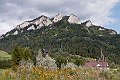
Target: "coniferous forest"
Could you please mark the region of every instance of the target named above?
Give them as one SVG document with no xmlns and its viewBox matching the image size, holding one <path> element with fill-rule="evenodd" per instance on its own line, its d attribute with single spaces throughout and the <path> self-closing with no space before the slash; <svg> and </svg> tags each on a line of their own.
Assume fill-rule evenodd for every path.
<svg viewBox="0 0 120 80">
<path fill-rule="evenodd" d="M 103 71 L 102 72 L 98 70 L 95 73 L 96 69 L 88 69 L 84 68 L 85 63 L 88 61 L 95 60 L 99 60 L 101 57 L 101 49 L 102 51 L 103 56 L 104 54 L 105 60 L 109 63 L 109 67 L 114 69 L 119 68 L 120 62 L 120 34 L 117 34 L 117 32 L 111 29 L 107 29 L 103 27 L 94 25 L 93 24 L 88 27 L 86 25 L 87 21 L 80 24 L 71 24 L 66 20 L 70 17 L 68 16 L 64 16 L 61 20 L 48 26 L 44 26 L 38 29 L 37 28 L 38 25 L 32 24 L 28 25 L 25 27 L 21 29 L 15 28 L 12 30 L 3 35 L 1 39 L 0 40 L 0 50 L 7 52 L 11 57 L 10 59 L 4 60 L 1 59 L 0 63 L 0 67 L 3 68 L 8 68 L 8 70 L 4 71 L 3 75 L 5 76 L 8 75 L 7 79 L 20 80 L 25 80 L 23 79 L 30 80 L 35 80 L 33 79 L 40 80 L 69 80 L 67 79 L 76 80 L 95 80 L 99 79 L 110 80 L 118 80 L 119 78 L 120 73 L 118 73 L 120 69 L 113 71 L 115 70 L 109 72 Z M 32 29 L 28 30 L 32 25 L 36 29 Z M 14 35 L 12 34 L 16 31 L 18 31 L 18 34 Z M 11 69 L 16 72 L 15 73 L 9 72 L 12 70 Z M 42 17 L 39 17 L 34 20 L 37 20 Z M 1 80 L 5 78 L 4 77 L 0 77 Z M 77 69 L 71 69 L 72 67 Z M 84 76 L 86 75 L 87 77 Z"/>
</svg>

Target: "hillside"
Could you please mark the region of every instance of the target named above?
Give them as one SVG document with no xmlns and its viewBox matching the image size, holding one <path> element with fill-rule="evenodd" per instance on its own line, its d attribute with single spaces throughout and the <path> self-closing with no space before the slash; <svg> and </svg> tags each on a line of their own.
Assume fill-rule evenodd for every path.
<svg viewBox="0 0 120 80">
<path fill-rule="evenodd" d="M 0 52 L 0 59 L 11 59 L 11 54 L 10 56 L 7 52 L 1 51 Z"/>
<path fill-rule="evenodd" d="M 0 50 L 0 75 L 1 73 L 3 70 L 3 69 L 10 68 L 12 64 L 11 63 L 11 59 L 12 59 L 11 55 L 6 52 Z"/>
<path fill-rule="evenodd" d="M 53 18 L 49 18 L 43 15 L 35 19 L 30 21 L 26 21 L 19 25 L 15 28 L 12 30 L 1 36 L 0 41 L 0 49 L 5 51 L 10 52 L 13 46 L 18 45 L 20 45 L 24 47 L 30 47 L 34 52 L 35 53 L 40 49 L 47 48 L 49 51 L 51 55 L 55 55 L 63 53 L 67 54 L 66 53 L 75 55 L 79 55 L 85 57 L 97 58 L 98 60 L 100 57 L 101 48 L 103 51 L 103 53 L 107 59 L 109 61 L 113 62 L 117 64 L 120 64 L 120 35 L 115 31 L 111 29 L 107 29 L 103 27 L 94 25 L 90 20 L 89 20 L 85 22 L 81 22 L 79 18 L 73 14 L 69 16 L 62 16 L 60 13 Z"/>
</svg>

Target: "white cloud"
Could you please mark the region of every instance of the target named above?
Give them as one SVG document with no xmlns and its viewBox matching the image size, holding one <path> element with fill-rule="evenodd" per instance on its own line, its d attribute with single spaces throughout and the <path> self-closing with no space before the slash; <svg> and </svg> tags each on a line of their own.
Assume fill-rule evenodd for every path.
<svg viewBox="0 0 120 80">
<path fill-rule="evenodd" d="M 112 8 L 120 1 L 118 0 L 1 0 L 0 3 L 0 34 L 4 33 L 9 30 L 13 28 L 16 25 L 26 20 L 33 19 L 39 16 L 44 14 L 45 15 L 50 16 L 50 17 L 58 13 L 59 12 L 66 15 L 70 14 L 74 14 L 78 16 L 82 21 L 90 19 L 94 24 L 101 25 L 106 25 L 115 21 L 115 19 L 111 17 L 112 12 Z"/>
<path fill-rule="evenodd" d="M 5 23 L 0 23 L 0 33 L 4 33 L 9 30 L 11 30 L 11 26 L 9 24 Z"/>
<path fill-rule="evenodd" d="M 94 2 L 92 2 L 94 0 L 90 0 L 92 1 L 88 3 L 88 5 L 84 8 L 85 12 L 86 14 L 87 12 L 86 16 L 88 14 L 92 14 L 87 18 L 93 21 L 95 23 L 100 25 L 104 25 L 110 23 L 110 22 L 114 22 L 115 20 L 114 19 L 110 17 L 112 13 L 111 11 L 112 9 L 116 4 L 119 0 L 97 0 Z M 84 12 L 82 13 L 84 14 Z"/>
</svg>

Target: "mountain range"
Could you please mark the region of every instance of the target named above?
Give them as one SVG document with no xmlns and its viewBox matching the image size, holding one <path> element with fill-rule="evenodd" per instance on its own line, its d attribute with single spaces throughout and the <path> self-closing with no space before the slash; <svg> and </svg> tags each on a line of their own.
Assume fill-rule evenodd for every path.
<svg viewBox="0 0 120 80">
<path fill-rule="evenodd" d="M 10 52 L 11 51 L 13 46 L 18 45 L 20 45 L 24 47 L 28 47 L 32 49 L 34 52 L 35 53 L 40 49 L 47 48 L 52 55 L 63 54 L 68 54 L 79 55 L 85 57 L 89 57 L 97 59 L 101 58 L 100 57 L 101 48 L 103 52 L 108 61 L 113 62 L 116 64 L 120 64 L 120 36 L 115 30 L 109 29 L 99 26 L 93 24 L 90 20 L 83 22 L 76 16 L 73 14 L 72 14 L 69 16 L 65 16 L 61 14 L 57 14 L 55 17 L 51 18 L 48 17 L 43 15 L 39 17 L 32 20 L 23 22 L 23 23 L 18 25 L 13 29 L 0 37 L 0 49 L 4 51 Z"/>
</svg>

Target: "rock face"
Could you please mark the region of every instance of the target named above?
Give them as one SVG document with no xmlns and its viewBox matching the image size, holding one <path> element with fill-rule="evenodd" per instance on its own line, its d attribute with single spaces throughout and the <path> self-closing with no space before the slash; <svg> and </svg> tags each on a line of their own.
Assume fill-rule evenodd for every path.
<svg viewBox="0 0 120 80">
<path fill-rule="evenodd" d="M 46 55 L 46 58 L 44 59 L 46 59 L 44 63 L 45 68 L 50 69 L 57 69 L 57 66 L 55 62 L 57 62 L 48 55 Z"/>
<path fill-rule="evenodd" d="M 64 68 L 69 68 L 74 69 L 78 68 L 78 66 L 71 62 L 69 62 L 69 64 L 68 62 Z"/>
<path fill-rule="evenodd" d="M 5 37 L 9 36 L 11 34 L 8 33 L 4 35 L 6 36 Z"/>
<path fill-rule="evenodd" d="M 78 17 L 74 16 L 76 15 L 71 14 L 68 20 L 69 23 L 76 24 L 81 24 L 81 22 Z"/>
<path fill-rule="evenodd" d="M 89 27 L 93 25 L 91 21 L 89 20 L 85 22 L 87 23 L 85 24 L 88 28 Z"/>
<path fill-rule="evenodd" d="M 18 33 L 17 29 L 13 34 L 13 35 L 17 35 Z"/>
<path fill-rule="evenodd" d="M 18 30 L 19 28 L 19 30 L 29 26 L 31 27 L 28 28 L 28 30 L 33 29 L 31 30 L 35 30 L 35 26 L 34 28 L 33 25 L 36 25 L 37 26 L 37 30 L 38 29 L 44 26 L 48 26 L 52 24 L 52 21 L 47 17 L 42 15 L 42 16 L 39 17 L 31 21 L 26 21 L 16 27 Z M 30 25 L 31 25 L 31 26 L 30 26 Z"/>
<path fill-rule="evenodd" d="M 27 21 L 23 22 L 23 23 L 19 25 L 18 24 L 16 28 L 18 29 L 22 29 L 31 24 L 30 23 L 29 21 Z"/>
<path fill-rule="evenodd" d="M 58 13 L 59 14 L 55 16 L 53 20 L 54 23 L 59 21 L 62 20 L 63 16 L 62 14 Z"/>
<path fill-rule="evenodd" d="M 0 36 L 0 39 L 5 38 L 2 36 Z"/>
<path fill-rule="evenodd" d="M 103 28 L 99 28 L 99 30 L 104 31 L 102 30 L 106 30 Z"/>
<path fill-rule="evenodd" d="M 6 37 L 10 35 L 18 35 L 19 33 L 23 33 L 28 31 L 31 30 L 36 30 L 41 28 L 42 27 L 48 26 L 50 30 L 51 29 L 57 24 L 53 24 L 59 22 L 61 23 L 59 24 L 63 24 L 60 22 L 64 21 L 63 22 L 65 21 L 68 22 L 72 24 L 81 24 L 81 23 L 80 19 L 76 16 L 72 14 L 69 16 L 63 16 L 62 14 L 58 13 L 54 18 L 50 18 L 46 16 L 43 15 L 35 19 L 28 21 L 26 21 L 21 24 L 17 25 L 18 26 L 6 34 L 1 38 L 0 38 L 1 39 L 4 37 Z M 93 26 L 92 22 L 89 20 L 83 23 L 82 24 L 87 27 L 85 27 L 88 32 L 90 33 L 90 29 L 89 31 L 90 26 Z M 106 30 L 106 29 L 102 27 L 98 27 L 97 30 L 103 31 Z M 110 30 L 109 33 L 109 34 L 113 34 L 111 35 L 116 34 L 118 34 L 113 30 L 114 31 Z M 58 36 L 56 35 L 58 34 L 54 35 L 54 36 Z M 67 32 L 67 29 L 66 30 Z"/>
<path fill-rule="evenodd" d="M 36 65 L 39 66 L 43 66 L 41 65 L 45 62 L 43 61 L 44 59 L 42 55 L 42 51 L 40 50 L 39 49 L 38 54 L 36 58 Z"/>
<path fill-rule="evenodd" d="M 32 24 L 27 30 L 35 30 L 35 28 Z"/>
<path fill-rule="evenodd" d="M 32 21 L 31 22 L 31 23 L 36 25 L 40 27 L 44 26 L 48 26 L 52 24 L 52 21 L 47 17 L 42 15 L 42 16 L 37 19 L 36 19 Z"/>
<path fill-rule="evenodd" d="M 118 34 L 117 33 L 117 32 L 113 30 L 109 33 L 112 35 Z"/>
<path fill-rule="evenodd" d="M 17 27 L 13 29 L 16 31 L 9 33 L 11 34 L 6 34 L 5 37 L 9 36 L 10 35 L 16 35 L 20 33 L 22 33 L 27 30 L 33 30 L 40 29 L 42 27 L 46 26 L 50 26 L 54 23 L 58 22 L 63 19 L 64 16 L 63 15 L 58 13 L 58 15 L 56 15 L 53 19 L 53 20 L 48 17 L 47 17 L 43 15 L 35 19 L 28 21 L 26 21 L 21 24 L 17 25 Z M 70 23 L 77 24 L 81 24 L 80 20 L 79 19 L 79 18 L 72 14 L 68 17 L 70 18 L 66 20 Z"/>
<path fill-rule="evenodd" d="M 38 51 L 38 56 L 36 58 L 36 65 L 39 66 L 43 66 L 44 68 L 51 69 L 57 69 L 57 66 L 55 62 L 57 62 L 53 59 L 48 55 L 47 54 L 44 58 L 42 55 L 43 55 L 41 50 Z"/>
<path fill-rule="evenodd" d="M 102 35 L 97 35 L 100 36 L 104 36 Z"/>
</svg>

